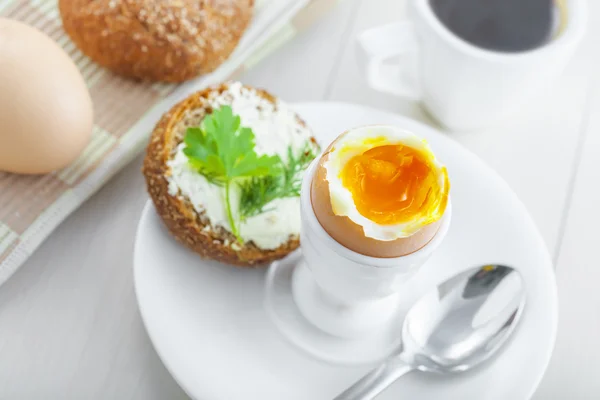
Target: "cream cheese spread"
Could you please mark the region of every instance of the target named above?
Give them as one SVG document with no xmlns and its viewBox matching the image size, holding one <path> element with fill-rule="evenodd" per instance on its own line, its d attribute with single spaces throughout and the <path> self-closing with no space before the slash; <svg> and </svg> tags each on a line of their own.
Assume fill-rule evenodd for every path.
<svg viewBox="0 0 600 400">
<path fill-rule="evenodd" d="M 289 146 L 296 153 L 303 149 L 312 136 L 312 132 L 300 123 L 295 114 L 284 102 L 278 100 L 273 104 L 260 96 L 256 91 L 243 87 L 241 83 L 230 83 L 228 90 L 222 93 L 216 92 L 208 98 L 208 104 L 215 109 L 223 105 L 231 106 L 233 113 L 240 116 L 242 126 L 251 128 L 255 135 L 255 150 L 258 154 L 279 155 L 283 161 L 287 162 Z M 170 168 L 169 185 L 169 194 L 173 196 L 185 196 L 191 203 L 197 212 L 203 212 L 210 221 L 212 226 L 220 226 L 231 232 L 227 216 L 224 188 L 209 183 L 206 178 L 189 165 L 187 156 L 183 153 L 184 143 L 178 146 L 174 155 L 168 164 Z M 293 197 L 275 200 L 267 205 L 267 211 L 245 220 L 239 227 L 239 233 L 244 242 L 252 242 L 261 249 L 275 249 L 288 241 L 290 237 L 299 235 L 301 223 L 300 218 L 300 198 Z M 235 183 L 230 188 L 231 205 L 239 205 L 240 189 Z M 181 129 L 185 132 L 186 125 L 193 116 L 189 116 L 181 122 Z M 237 207 L 233 207 L 234 220 L 239 220 Z"/>
</svg>

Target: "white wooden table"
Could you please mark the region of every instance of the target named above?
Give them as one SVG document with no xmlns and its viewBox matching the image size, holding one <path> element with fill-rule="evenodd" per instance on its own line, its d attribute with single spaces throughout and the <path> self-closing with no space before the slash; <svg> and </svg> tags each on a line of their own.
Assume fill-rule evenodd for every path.
<svg viewBox="0 0 600 400">
<path fill-rule="evenodd" d="M 0 399 L 137 399 L 141 400 L 188 399 L 159 361 L 144 330 L 136 304 L 132 281 L 132 248 L 135 228 L 146 196 L 138 158 L 65 222 L 0 291 Z M 586 39 L 562 78 L 512 120 L 486 131 L 450 135 L 484 159 L 506 179 L 529 209 L 543 236 L 556 264 L 560 301 L 560 319 L 557 343 L 552 362 L 534 399 L 580 400 L 600 399 L 600 291 L 596 285 L 600 278 L 600 232 L 600 81 L 596 78 L 600 65 L 600 3 L 590 0 L 590 23 Z M 379 94 L 368 89 L 361 78 L 355 62 L 354 35 L 362 29 L 403 18 L 404 0 L 345 0 L 336 11 L 243 77 L 244 82 L 268 88 L 288 101 L 327 100 L 352 102 L 378 107 L 432 123 L 417 104 Z M 527 368 L 526 363 L 515 368 Z"/>
</svg>

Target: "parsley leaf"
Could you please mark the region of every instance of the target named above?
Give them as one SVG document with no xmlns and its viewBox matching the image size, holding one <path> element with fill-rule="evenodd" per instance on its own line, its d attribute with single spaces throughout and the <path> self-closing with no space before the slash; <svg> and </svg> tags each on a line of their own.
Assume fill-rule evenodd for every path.
<svg viewBox="0 0 600 400">
<path fill-rule="evenodd" d="M 255 136 L 251 129 L 240 126 L 240 117 L 233 114 L 231 106 L 222 106 L 204 118 L 200 127 L 187 128 L 185 136 L 183 153 L 188 157 L 189 163 L 212 183 L 225 187 L 225 199 L 228 218 L 232 232 L 241 243 L 239 229 L 233 217 L 233 213 L 231 208 L 230 187 L 233 182 L 245 178 L 254 178 L 281 174 L 282 163 L 279 156 L 258 155 L 255 151 Z"/>
</svg>

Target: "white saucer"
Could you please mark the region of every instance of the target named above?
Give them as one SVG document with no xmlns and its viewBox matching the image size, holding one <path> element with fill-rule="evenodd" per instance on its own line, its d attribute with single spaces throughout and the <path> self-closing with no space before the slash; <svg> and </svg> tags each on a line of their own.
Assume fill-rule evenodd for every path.
<svg viewBox="0 0 600 400">
<path fill-rule="evenodd" d="M 269 319 L 263 307 L 263 294 L 266 270 L 240 269 L 202 260 L 171 239 L 149 202 L 139 224 L 134 257 L 135 287 L 142 316 L 152 342 L 165 365 L 185 391 L 195 399 L 325 400 L 333 398 L 371 367 L 339 367 L 317 360 L 287 343 Z M 295 108 L 314 130 L 318 139 L 326 143 L 348 128 L 373 123 L 393 124 L 417 130 L 425 136 L 440 159 L 447 165 L 452 185 L 453 221 L 444 243 L 420 272 L 408 296 L 415 297 L 431 286 L 466 268 L 489 263 L 503 264 L 519 268 L 525 280 L 528 292 L 526 310 L 514 336 L 499 356 L 483 367 L 465 374 L 446 377 L 412 373 L 398 381 L 377 399 L 405 399 L 518 400 L 531 398 L 548 364 L 555 341 L 557 321 L 557 301 L 555 281 L 550 257 L 538 232 L 524 207 L 504 181 L 478 158 L 447 137 L 410 119 L 368 108 L 340 103 L 304 103 Z"/>
</svg>

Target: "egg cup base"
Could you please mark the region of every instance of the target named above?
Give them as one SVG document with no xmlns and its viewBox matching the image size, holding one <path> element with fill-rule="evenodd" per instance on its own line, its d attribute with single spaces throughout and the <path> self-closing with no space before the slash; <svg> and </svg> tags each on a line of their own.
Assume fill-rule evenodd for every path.
<svg viewBox="0 0 600 400">
<path fill-rule="evenodd" d="M 264 298 L 264 303 L 267 314 L 279 332 L 293 345 L 300 350 L 319 360 L 338 365 L 360 365 L 371 364 L 384 359 L 399 350 L 401 343 L 400 338 L 401 326 L 403 318 L 399 307 L 395 307 L 398 313 L 389 319 L 389 323 L 383 324 L 377 329 L 355 338 L 346 338 L 332 335 L 317 327 L 304 316 L 294 297 L 295 276 L 302 275 L 302 270 L 305 266 L 301 251 L 299 250 L 286 258 L 273 263 L 267 273 Z M 391 297 L 390 301 L 398 300 Z"/>
</svg>

